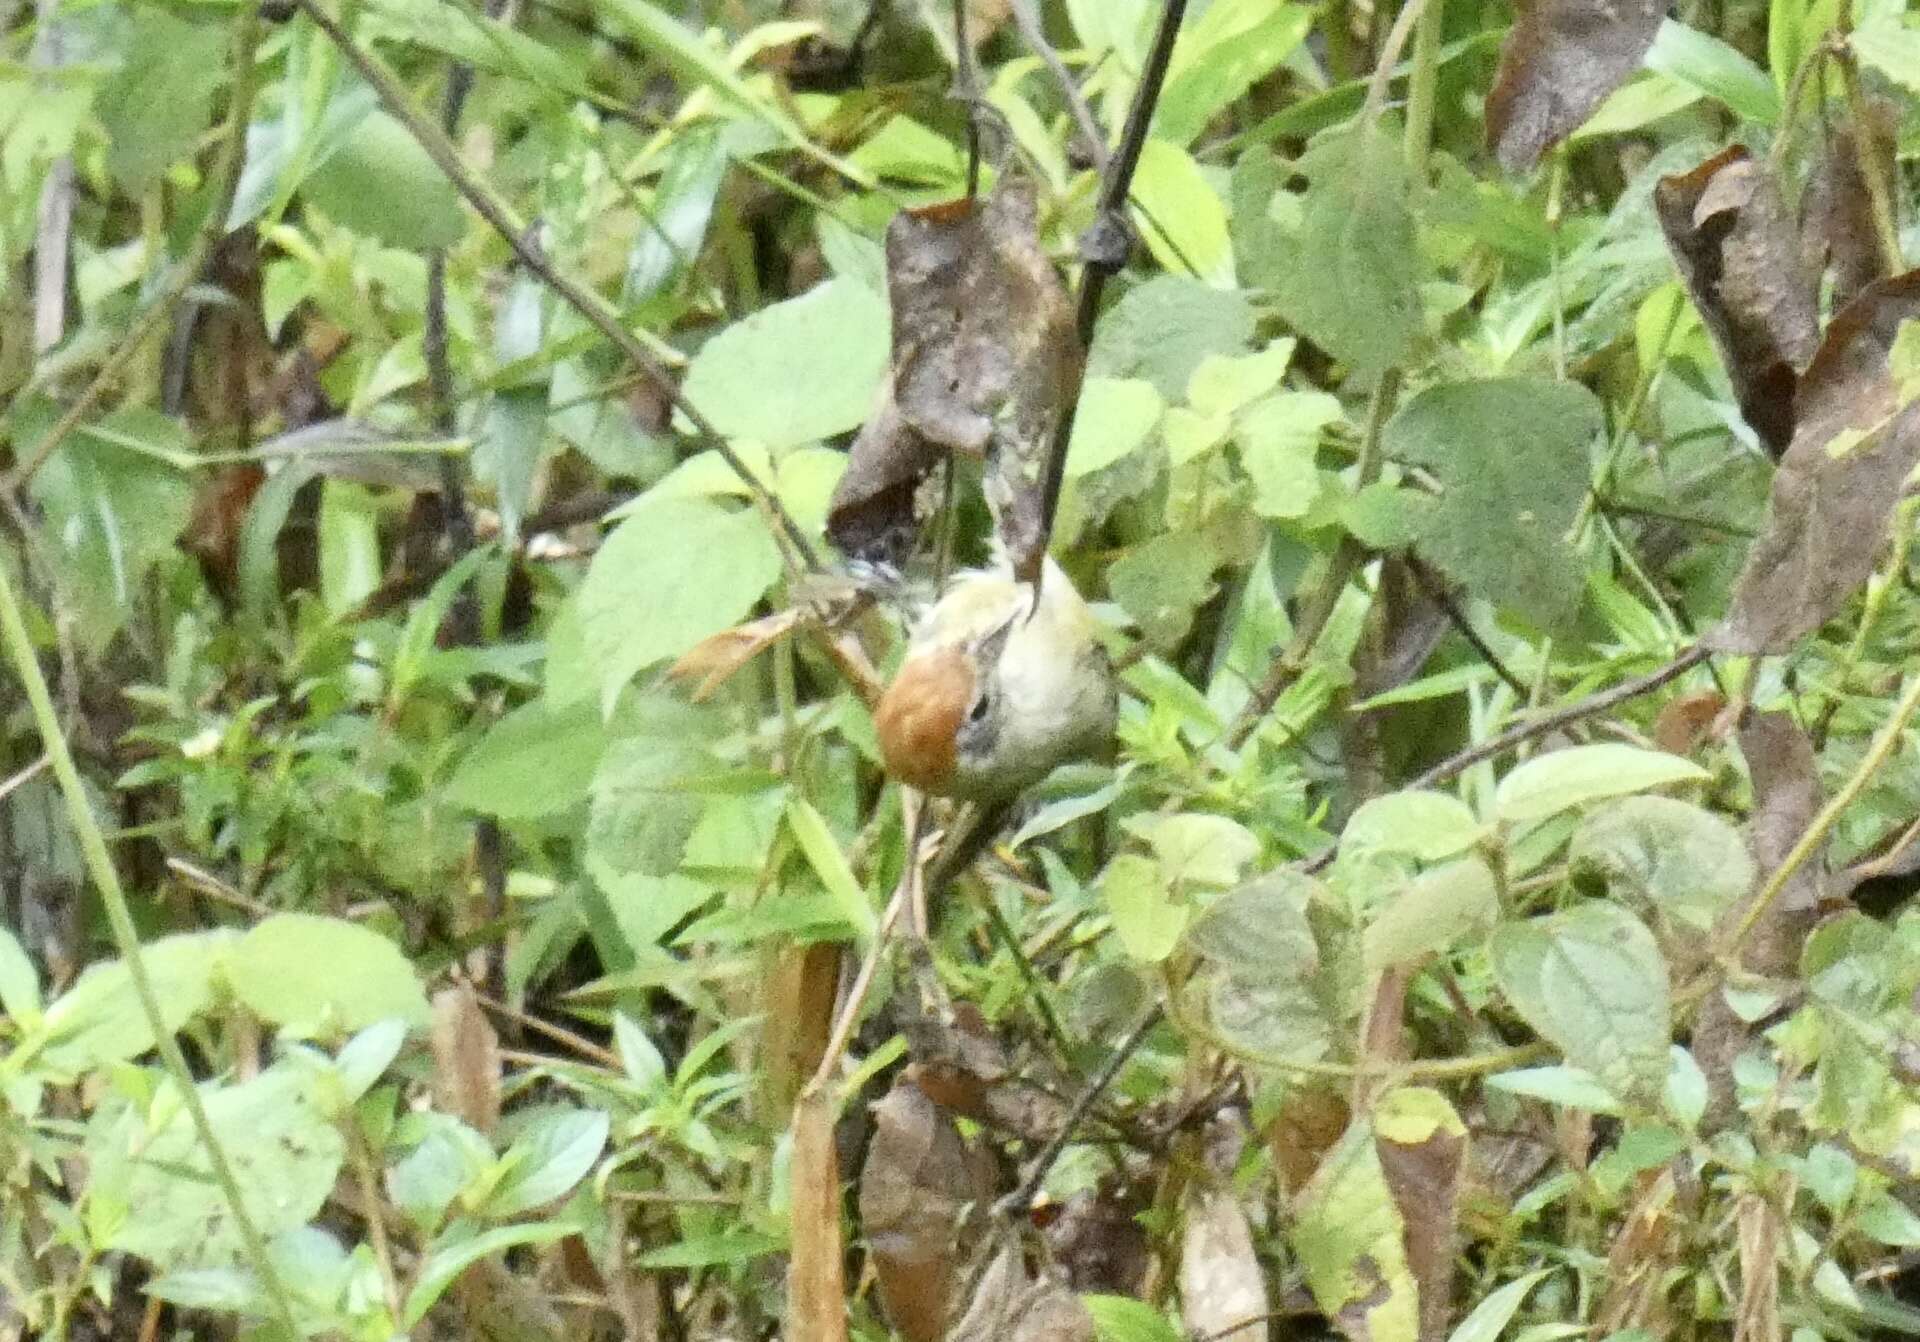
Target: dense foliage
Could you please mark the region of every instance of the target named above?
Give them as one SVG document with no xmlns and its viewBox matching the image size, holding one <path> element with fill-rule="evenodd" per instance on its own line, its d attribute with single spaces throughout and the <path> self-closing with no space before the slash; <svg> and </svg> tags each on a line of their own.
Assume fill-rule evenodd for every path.
<svg viewBox="0 0 1920 1342">
<path fill-rule="evenodd" d="M 1911 482 L 1920 450 L 1920 18 L 1888 0 L 1532 0 L 1193 0 L 1156 88 L 1154 0 L 428 0 L 1 5 L 0 635 L 0 1337 L 1247 1339 L 1853 1338 L 1920 1334 L 1920 859 L 1920 603 Z M 895 220 L 967 221 L 985 200 L 1027 231 L 954 300 L 967 358 L 1075 407 L 1051 552 L 1094 606 L 1123 688 L 1114 758 L 1055 770 L 956 879 L 924 889 L 934 833 L 966 819 L 883 776 L 870 705 L 947 572 L 1030 540 L 1045 433 L 982 462 L 915 419 L 908 376 L 942 341 L 918 310 Z M 1101 290 L 1083 370 L 1067 295 L 1118 256 L 1101 192 L 1122 190 L 1135 247 Z M 1154 114 L 1135 164 L 1120 146 L 1130 109 Z"/>
</svg>

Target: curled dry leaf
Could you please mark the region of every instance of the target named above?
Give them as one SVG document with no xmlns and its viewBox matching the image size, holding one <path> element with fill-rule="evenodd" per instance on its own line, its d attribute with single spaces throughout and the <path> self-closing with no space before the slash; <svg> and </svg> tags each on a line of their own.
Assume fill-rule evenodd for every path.
<svg viewBox="0 0 1920 1342">
<path fill-rule="evenodd" d="M 1254 1250 L 1248 1218 L 1229 1188 L 1209 1181 L 1190 1190 L 1183 1205 L 1185 1231 L 1181 1247 L 1179 1281 L 1183 1321 L 1190 1336 L 1256 1342 L 1267 1336 L 1267 1317 L 1271 1310 L 1265 1279 Z"/>
<path fill-rule="evenodd" d="M 1402 1221 L 1406 1262 L 1416 1287 L 1420 1342 L 1439 1342 L 1447 1336 L 1451 1305 L 1458 1200 L 1468 1148 L 1467 1128 L 1440 1092 L 1423 1088 L 1404 1088 L 1385 1096 L 1375 1116 L 1374 1141 L 1384 1179 Z"/>
<path fill-rule="evenodd" d="M 688 697 L 695 703 L 704 702 L 722 685 L 757 656 L 790 632 L 801 619 L 800 611 L 789 609 L 756 619 L 701 640 L 679 657 L 669 668 L 668 675 L 675 680 L 694 683 Z"/>
<path fill-rule="evenodd" d="M 1735 589 L 1728 617 L 1706 640 L 1718 650 L 1748 654 L 1783 652 L 1831 618 L 1872 573 L 1905 480 L 1920 458 L 1920 402 L 1902 405 L 1889 356 L 1902 321 L 1920 318 L 1920 270 L 1875 283 L 1832 320 L 1794 395 L 1794 438 L 1775 474 L 1768 525 L 1751 549 Z"/>
<path fill-rule="evenodd" d="M 1846 306 L 1869 285 L 1886 276 L 1883 254 L 1877 241 L 1871 196 L 1861 169 L 1860 148 L 1852 121 L 1830 120 L 1824 123 L 1824 140 L 1801 199 L 1800 231 L 1809 267 L 1816 272 L 1831 269 L 1834 283 L 1833 302 L 1837 310 Z M 1898 113 L 1889 103 L 1869 102 L 1869 146 L 1886 180 L 1894 180 Z"/>
<path fill-rule="evenodd" d="M 1674 1323 L 1664 1297 L 1676 1259 L 1686 1246 L 1675 1241 L 1683 1219 L 1675 1210 L 1676 1186 L 1671 1169 L 1648 1170 L 1640 1177 L 1637 1196 L 1616 1231 L 1608 1253 L 1606 1279 L 1594 1314 L 1602 1336 L 1629 1329 L 1641 1329 L 1653 1336 L 1671 1336 Z"/>
<path fill-rule="evenodd" d="M 1667 7 L 1658 0 L 1536 0 L 1523 6 L 1504 44 L 1496 79 L 1484 106 L 1488 140 L 1502 165 L 1510 171 L 1525 171 L 1537 163 L 1546 150 L 1582 124 L 1609 94 L 1637 70 L 1657 33 Z"/>
<path fill-rule="evenodd" d="M 955 1296 L 951 1311 L 955 1321 L 944 1342 L 1094 1342 L 1094 1322 L 1080 1299 L 1055 1276 L 1044 1273 L 1037 1277 L 1029 1272 L 1019 1240 L 1004 1226 L 984 1240 Z"/>
<path fill-rule="evenodd" d="M 914 1083 L 903 1078 L 873 1108 L 874 1134 L 860 1178 L 859 1209 L 863 1230 L 872 1254 L 881 1301 L 891 1328 L 910 1342 L 939 1342 L 946 1334 L 949 1303 L 958 1275 L 964 1222 L 982 1213 L 994 1189 L 993 1170 L 983 1151 L 963 1140 L 954 1124 Z"/>
<path fill-rule="evenodd" d="M 847 1342 L 840 1178 L 834 1135 L 834 1104 L 825 1090 L 810 1090 L 800 1097 L 793 1114 L 793 1146 L 790 1166 L 792 1249 L 788 1280 L 788 1312 L 786 1337 L 792 1342 Z"/>
<path fill-rule="evenodd" d="M 893 319 L 891 368 L 878 407 L 853 444 L 850 461 L 830 503 L 827 530 L 838 547 L 857 558 L 898 563 L 911 548 L 921 517 L 915 502 L 921 486 L 942 458 L 953 452 L 987 459 L 986 491 L 1001 540 L 1020 572 L 1037 565 L 1046 540 L 1041 496 L 1045 457 L 1083 361 L 1070 300 L 1039 240 L 1032 184 L 1008 177 L 985 202 L 965 200 L 898 214 L 889 227 L 886 244 L 889 295 Z"/>
<path fill-rule="evenodd" d="M 1729 373 L 1743 416 L 1775 457 L 1785 450 L 1793 435 L 1794 389 L 1799 372 L 1812 358 L 1818 342 L 1816 283 L 1804 266 L 1797 234 L 1769 167 L 1737 144 L 1685 173 L 1661 179 L 1653 192 L 1656 210 L 1674 260 Z"/>
<path fill-rule="evenodd" d="M 491 1133 L 500 1119 L 502 1064 L 497 1033 L 486 1016 L 471 985 L 461 983 L 433 995 L 431 1045 L 434 1062 L 433 1090 L 436 1109 L 456 1116 L 482 1134 Z"/>
</svg>

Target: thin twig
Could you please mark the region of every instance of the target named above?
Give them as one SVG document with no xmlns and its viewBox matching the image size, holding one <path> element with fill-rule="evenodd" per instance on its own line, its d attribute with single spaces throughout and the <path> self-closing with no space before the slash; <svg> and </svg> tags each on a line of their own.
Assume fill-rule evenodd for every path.
<svg viewBox="0 0 1920 1342">
<path fill-rule="evenodd" d="M 1371 130 L 1384 108 L 1387 91 L 1402 51 L 1425 7 L 1424 0 L 1410 0 L 1400 9 L 1393 26 L 1389 31 L 1369 83 L 1360 121 L 1363 130 Z"/>
<path fill-rule="evenodd" d="M 400 122 L 476 212 L 501 236 L 522 263 L 626 357 L 661 397 L 688 421 L 701 448 L 714 451 L 744 483 L 758 504 L 778 526 L 804 570 L 819 572 L 822 565 L 812 543 L 766 484 L 758 478 L 702 412 L 690 402 L 662 364 L 622 322 L 612 307 L 596 292 L 556 266 L 532 240 L 527 228 L 510 207 L 466 165 L 449 138 L 424 114 L 385 63 L 354 42 L 322 0 L 299 0 L 302 9 L 374 89 L 385 109 Z"/>
<path fill-rule="evenodd" d="M 1046 37 L 1042 19 L 1035 10 L 1033 0 L 1012 0 L 1011 6 L 1016 25 L 1025 41 L 1055 81 L 1070 115 L 1086 145 L 1088 155 L 1096 172 L 1104 178 L 1108 170 L 1111 155 L 1105 137 L 1080 88 L 1057 51 Z"/>
<path fill-rule="evenodd" d="M 1103 292 L 1107 282 L 1125 266 L 1131 250 L 1131 235 L 1124 210 L 1171 59 L 1173 48 L 1186 8 L 1186 0 L 1166 0 L 1148 59 L 1128 114 L 1120 145 L 1105 171 L 1094 221 L 1080 241 L 1084 265 L 1075 325 L 1082 352 L 1090 350 Z M 1084 377 L 1084 358 L 1049 447 L 1041 488 L 1039 541 L 1030 559 L 1030 570 L 1017 576 L 1038 586 L 1063 484 L 1067 450 L 1070 443 Z"/>
<path fill-rule="evenodd" d="M 1163 1017 L 1163 1007 L 1156 1003 L 1117 1046 L 1101 1069 L 1078 1098 L 1057 1132 L 1039 1157 L 1016 1193 L 999 1202 L 997 1210 L 1006 1215 L 1020 1215 L 1030 1208 L 1047 1175 L 1099 1098 L 1115 1079 L 1128 1060 Z"/>
<path fill-rule="evenodd" d="M 35 762 L 0 782 L 0 800 L 3 800 L 13 792 L 31 780 L 51 764 L 50 756 L 44 753 Z"/>
<path fill-rule="evenodd" d="M 1408 556 L 1407 568 L 1422 593 L 1439 606 L 1455 628 L 1481 658 L 1523 703 L 1530 697 L 1530 689 L 1511 670 L 1478 632 L 1441 581 L 1417 558 Z"/>
<path fill-rule="evenodd" d="M 1493 758 L 1525 742 L 1597 714 L 1668 684 L 1707 659 L 1709 650 L 1696 644 L 1654 671 L 1515 726 L 1482 743 L 1451 756 L 1410 782 L 1409 789 L 1427 789 L 1451 780 L 1475 764 Z"/>
</svg>

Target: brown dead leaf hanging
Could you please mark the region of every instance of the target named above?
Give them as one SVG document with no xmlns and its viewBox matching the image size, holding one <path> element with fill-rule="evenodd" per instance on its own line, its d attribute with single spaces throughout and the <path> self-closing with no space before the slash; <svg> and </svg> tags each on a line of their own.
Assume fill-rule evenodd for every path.
<svg viewBox="0 0 1920 1342">
<path fill-rule="evenodd" d="M 828 533 L 850 557 L 898 564 L 910 552 L 925 514 L 916 501 L 922 484 L 948 453 L 986 458 L 986 494 L 999 536 L 1018 570 L 1037 567 L 1046 539 L 1041 495 L 1045 456 L 1083 360 L 1069 297 L 1038 239 L 1036 201 L 1031 183 L 1010 176 L 985 200 L 963 200 L 899 214 L 888 228 L 886 250 L 893 323 L 891 369 L 876 410 L 854 442 L 849 463 L 829 507 Z"/>
<path fill-rule="evenodd" d="M 1773 456 L 1778 457 L 1792 440 L 1794 392 L 1797 376 L 1813 355 L 1819 341 L 1815 280 L 1805 269 L 1796 232 L 1767 164 L 1752 160 L 1745 148 L 1735 145 L 1684 174 L 1661 179 L 1654 191 L 1655 208 L 1681 277 L 1722 357 L 1743 415 Z"/>
<path fill-rule="evenodd" d="M 1747 654 L 1783 652 L 1834 615 L 1873 572 L 1904 482 L 1920 458 L 1920 402 L 1902 406 L 1888 356 L 1902 321 L 1920 319 L 1920 270 L 1875 283 L 1833 319 L 1794 396 L 1795 437 L 1775 473 L 1769 524 L 1751 549 L 1725 621 L 1707 639 L 1718 650 Z"/>
<path fill-rule="evenodd" d="M 1812 169 L 1801 202 L 1800 232 L 1809 267 L 1815 272 L 1831 269 L 1834 283 L 1833 302 L 1836 310 L 1844 308 L 1869 285 L 1887 274 L 1877 237 L 1870 192 L 1862 172 L 1857 130 L 1851 121 L 1831 120 L 1824 124 L 1824 141 Z M 1895 180 L 1895 153 L 1898 125 L 1897 111 L 1887 102 L 1870 101 L 1866 120 L 1870 134 L 1870 150 L 1886 180 Z"/>
<path fill-rule="evenodd" d="M 1525 0 L 1504 44 L 1496 78 L 1485 105 L 1488 142 L 1503 166 L 1515 172 L 1532 168 L 1546 151 L 1585 121 L 1608 95 L 1638 69 L 1657 32 L 1666 10 L 1664 0 Z"/>
</svg>

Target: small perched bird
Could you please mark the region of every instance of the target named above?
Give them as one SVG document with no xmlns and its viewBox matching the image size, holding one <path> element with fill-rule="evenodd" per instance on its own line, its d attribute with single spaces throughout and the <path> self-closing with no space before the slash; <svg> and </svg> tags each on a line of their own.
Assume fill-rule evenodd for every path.
<svg viewBox="0 0 1920 1342">
<path fill-rule="evenodd" d="M 876 728 L 887 772 L 898 781 L 932 794 L 995 805 L 1006 803 L 1062 763 L 1107 752 L 1114 737 L 1117 700 L 1111 664 L 1096 637 L 1096 620 L 1070 581 L 1049 558 L 1039 587 L 1019 580 L 1004 566 L 961 573 L 913 632 L 907 658 L 876 707 Z"/>
</svg>

